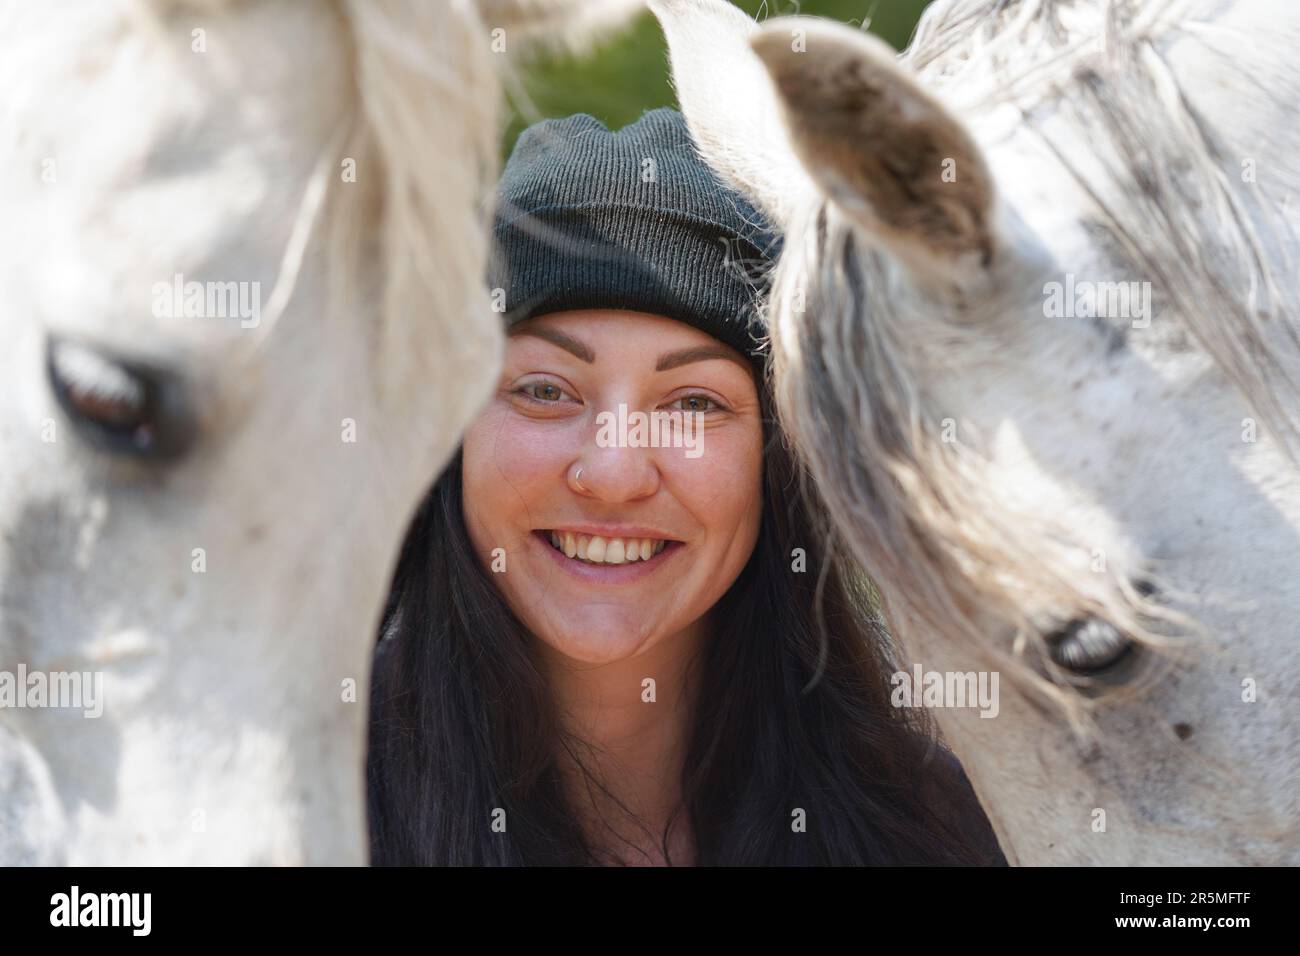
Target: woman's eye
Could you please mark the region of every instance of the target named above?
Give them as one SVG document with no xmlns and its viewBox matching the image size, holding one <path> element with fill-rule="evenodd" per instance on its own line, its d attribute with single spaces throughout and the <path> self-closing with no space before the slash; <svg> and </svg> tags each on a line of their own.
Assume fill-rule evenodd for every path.
<svg viewBox="0 0 1300 956">
<path fill-rule="evenodd" d="M 705 395 L 690 395 L 674 401 L 673 405 L 686 412 L 707 412 L 715 410 L 720 410 L 724 407 L 715 400 Z"/>
<path fill-rule="evenodd" d="M 543 382 L 528 383 L 517 388 L 514 392 L 522 394 L 529 398 L 539 402 L 554 403 L 564 400 L 567 394 L 561 387 L 551 382 Z"/>
<path fill-rule="evenodd" d="M 141 458 L 161 459 L 176 456 L 187 447 L 193 435 L 194 421 L 188 412 L 179 378 L 162 371 L 124 362 L 74 342 L 51 338 L 47 344 L 47 374 L 50 386 L 61 408 L 83 439 L 107 452 Z"/>
</svg>

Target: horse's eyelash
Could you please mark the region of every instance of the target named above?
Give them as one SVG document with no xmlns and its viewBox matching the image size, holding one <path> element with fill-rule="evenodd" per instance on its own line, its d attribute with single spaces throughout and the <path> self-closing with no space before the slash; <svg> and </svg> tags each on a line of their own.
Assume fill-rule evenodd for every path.
<svg viewBox="0 0 1300 956">
<path fill-rule="evenodd" d="M 70 387 L 95 398 L 138 405 L 144 402 L 144 390 L 140 383 L 126 371 L 110 362 L 85 351 L 62 350 L 55 354 L 54 368 L 59 377 Z"/>
</svg>

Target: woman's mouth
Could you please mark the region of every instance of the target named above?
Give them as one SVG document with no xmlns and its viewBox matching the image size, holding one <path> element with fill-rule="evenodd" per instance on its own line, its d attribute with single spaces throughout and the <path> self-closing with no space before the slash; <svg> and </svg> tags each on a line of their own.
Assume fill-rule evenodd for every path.
<svg viewBox="0 0 1300 956">
<path fill-rule="evenodd" d="M 555 549 L 564 553 L 567 557 L 593 564 L 610 564 L 615 565 L 649 559 L 661 552 L 669 542 L 665 539 L 608 537 L 553 530 L 546 533 L 551 544 Z"/>
<path fill-rule="evenodd" d="M 561 565 L 592 580 L 620 580 L 633 578 L 656 567 L 683 546 L 682 542 L 667 539 L 601 536 L 556 529 L 540 529 L 532 532 L 547 548 Z"/>
</svg>

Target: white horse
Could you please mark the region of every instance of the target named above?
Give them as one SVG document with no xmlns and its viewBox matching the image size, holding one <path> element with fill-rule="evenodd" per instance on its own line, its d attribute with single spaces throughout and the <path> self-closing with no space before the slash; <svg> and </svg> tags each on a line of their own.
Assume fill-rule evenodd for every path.
<svg viewBox="0 0 1300 956">
<path fill-rule="evenodd" d="M 877 583 L 896 635 L 925 678 L 993 670 L 1007 678 L 995 718 L 935 695 L 939 728 L 963 762 L 1013 863 L 1300 863 L 1300 474 L 1297 470 L 1297 290 L 1300 63 L 1300 6 L 1286 0 L 1123 3 L 1094 0 L 938 0 L 902 57 L 858 29 L 807 18 L 776 18 L 758 26 L 722 0 L 650 0 L 667 33 L 678 96 L 703 155 L 787 231 L 769 313 L 780 406 L 845 541 Z"/>
<path fill-rule="evenodd" d="M 620 3 L 538 0 L 344 0 L 338 3 L 141 0 L 27 3 L 0 4 L 0 329 L 0 863 L 358 863 L 366 859 L 363 771 L 369 660 L 378 617 L 407 520 L 495 381 L 502 335 L 483 283 L 488 203 L 498 163 L 499 65 L 531 35 L 599 26 Z"/>
</svg>

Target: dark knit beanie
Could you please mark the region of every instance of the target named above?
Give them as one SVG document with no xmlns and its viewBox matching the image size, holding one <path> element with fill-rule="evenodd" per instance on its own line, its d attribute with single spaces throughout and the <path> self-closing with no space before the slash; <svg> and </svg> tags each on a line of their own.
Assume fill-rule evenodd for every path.
<svg viewBox="0 0 1300 956">
<path fill-rule="evenodd" d="M 759 213 L 742 197 L 722 184 L 697 155 L 682 115 L 664 107 L 648 112 L 638 121 L 613 133 L 594 117 L 584 114 L 538 122 L 521 133 L 500 181 L 488 286 L 504 299 L 506 327 L 536 315 L 565 310 L 595 308 L 631 310 L 667 316 L 695 326 L 750 356 L 759 355 L 757 302 L 778 241 Z"/>
</svg>

